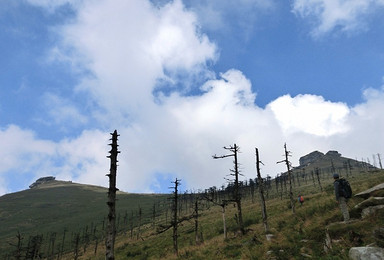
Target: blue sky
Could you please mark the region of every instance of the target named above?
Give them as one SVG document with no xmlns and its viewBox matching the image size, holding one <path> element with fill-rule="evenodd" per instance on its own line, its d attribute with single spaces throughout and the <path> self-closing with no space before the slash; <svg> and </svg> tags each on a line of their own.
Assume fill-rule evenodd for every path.
<svg viewBox="0 0 384 260">
<path fill-rule="evenodd" d="M 384 154 L 384 87 L 384 2 L 380 0 L 299 0 L 283 1 L 261 0 L 222 1 L 184 0 L 132 0 L 128 1 L 70 0 L 29 0 L 17 1 L 5 0 L 0 2 L 0 126 L 1 159 L 0 170 L 0 194 L 26 189 L 38 177 L 53 175 L 59 179 L 106 186 L 109 163 L 107 159 L 109 133 L 116 129 L 120 134 L 120 163 L 118 175 L 119 189 L 130 192 L 150 192 L 167 191 L 171 180 L 182 179 L 183 189 L 196 189 L 222 185 L 231 165 L 231 160 L 212 161 L 211 155 L 225 153 L 222 147 L 237 143 L 241 149 L 240 160 L 245 178 L 255 178 L 254 148 L 258 147 L 264 164 L 261 174 L 273 176 L 285 170 L 284 166 L 275 164 L 282 159 L 284 142 L 292 152 L 292 163 L 297 166 L 299 157 L 315 150 L 323 151 L 336 150 L 348 157 L 374 161 L 373 154 Z"/>
</svg>

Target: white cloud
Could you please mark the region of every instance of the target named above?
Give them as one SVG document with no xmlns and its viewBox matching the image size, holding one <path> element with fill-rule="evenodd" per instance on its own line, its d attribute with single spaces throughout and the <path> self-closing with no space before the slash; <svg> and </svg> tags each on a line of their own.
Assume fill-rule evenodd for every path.
<svg viewBox="0 0 384 260">
<path fill-rule="evenodd" d="M 0 168 L 0 178 L 5 178 L 13 172 L 28 176 L 28 180 L 45 175 L 54 175 L 62 179 L 107 186 L 108 179 L 105 175 L 109 169 L 109 161 L 106 157 L 110 148 L 107 144 L 110 135 L 101 129 L 111 128 L 120 132 L 119 147 L 118 188 L 125 191 L 138 192 L 150 191 L 164 177 L 176 177 L 182 179 L 182 188 L 205 188 L 213 185 L 220 186 L 232 165 L 232 159 L 212 160 L 212 154 L 222 155 L 227 152 L 221 147 L 236 144 L 241 148 L 239 160 L 244 178 L 256 177 L 254 148 L 258 146 L 263 163 L 262 174 L 272 176 L 285 170 L 284 165 L 275 163 L 283 159 L 283 145 L 287 141 L 288 149 L 293 152 L 292 163 L 297 166 L 299 157 L 315 150 L 323 151 L 336 150 L 353 158 L 378 152 L 384 145 L 384 141 L 381 134 L 384 130 L 384 120 L 381 113 L 384 109 L 383 89 L 368 89 L 364 92 L 365 102 L 351 108 L 342 103 L 327 101 L 320 96 L 311 95 L 283 96 L 273 101 L 263 109 L 255 105 L 256 93 L 252 92 L 250 80 L 240 71 L 233 69 L 224 72 L 216 79 L 205 64 L 217 58 L 216 46 L 199 31 L 195 15 L 184 8 L 180 1 L 175 1 L 157 9 L 145 0 L 120 1 L 97 1 L 85 2 L 77 12 L 77 18 L 58 30 L 64 43 L 55 46 L 56 53 L 65 54 L 65 60 L 79 64 L 92 73 L 92 78 L 86 78 L 75 91 L 82 91 L 87 101 L 97 103 L 98 109 L 93 115 L 96 122 L 93 129 L 84 130 L 80 135 L 55 142 L 40 139 L 31 131 L 12 125 L 0 130 L 0 141 L 3 145 L 0 155 L 3 159 Z M 176 88 L 170 93 L 159 94 L 155 99 L 153 92 L 158 87 L 157 82 L 167 76 L 171 82 L 178 70 L 199 75 L 210 75 L 205 84 L 195 85 L 201 95 L 185 96 L 183 90 Z M 82 124 L 87 121 L 68 98 L 64 99 L 51 94 L 46 95 L 47 104 L 55 109 L 53 113 L 62 123 L 76 117 Z M 3 185 L 0 192 L 8 189 Z"/>
<path fill-rule="evenodd" d="M 57 95 L 50 93 L 45 93 L 42 98 L 43 102 L 44 110 L 46 110 L 50 118 L 46 119 L 39 118 L 38 120 L 43 121 L 44 124 L 50 124 L 54 123 L 55 125 L 60 126 L 65 131 L 73 127 L 85 125 L 88 121 L 87 117 L 81 114 L 76 105 L 72 101 L 63 98 Z"/>
<path fill-rule="evenodd" d="M 136 0 L 128 1 L 121 0 L 112 2 L 98 1 L 86 2 L 79 11 L 75 22 L 64 27 L 61 32 L 65 47 L 75 64 L 82 63 L 94 76 L 84 80 L 78 89 L 90 92 L 99 105 L 111 112 L 110 115 L 135 116 L 134 112 L 152 103 L 152 93 L 158 80 L 166 77 L 166 71 L 184 71 L 190 73 L 194 70 L 201 71 L 205 66 L 206 62 L 216 59 L 216 47 L 206 36 L 200 33 L 196 24 L 196 18 L 192 13 L 184 9 L 180 1 L 174 1 L 159 9 L 155 8 L 147 1 Z"/>
<path fill-rule="evenodd" d="M 295 14 L 304 18 L 311 18 L 314 22 L 314 28 L 312 32 L 314 37 L 319 37 L 335 30 L 339 30 L 345 32 L 353 32 L 363 30 L 366 28 L 366 19 L 369 14 L 376 12 L 378 8 L 384 7 L 384 1 L 380 0 L 351 0 L 347 1 L 343 0 L 295 0 L 293 3 L 293 11 Z"/>
<path fill-rule="evenodd" d="M 0 152 L 2 163 L 0 169 L 0 179 L 8 179 L 0 187 L 1 194 L 10 190 L 7 186 L 17 186 L 17 182 L 27 186 L 39 177 L 52 175 L 65 180 L 71 180 L 86 183 L 101 185 L 105 185 L 106 180 L 105 175 L 108 171 L 109 167 L 107 156 L 109 146 L 107 146 L 109 137 L 107 134 L 99 131 L 84 131 L 81 135 L 76 138 L 63 140 L 59 142 L 48 141 L 38 138 L 31 130 L 24 130 L 15 125 L 12 125 L 0 130 L 0 142 L 3 148 Z"/>
<path fill-rule="evenodd" d="M 346 104 L 340 103 L 334 103 L 329 101 L 325 101 L 321 96 L 309 95 L 299 95 L 293 98 L 289 95 L 285 95 L 268 104 L 279 122 L 281 127 L 285 133 L 292 133 L 299 132 L 322 136 L 329 136 L 347 132 L 349 127 L 346 123 L 346 121 L 349 111 L 349 109 Z"/>
<path fill-rule="evenodd" d="M 53 142 L 42 140 L 38 140 L 33 132 L 29 130 L 24 130 L 14 124 L 0 130 L 0 143 L 2 144 L 2 148 L 0 151 L 0 156 L 2 160 L 0 171 L 2 174 L 12 169 L 20 173 L 28 171 L 37 165 L 41 163 L 42 159 L 48 154 L 54 153 Z"/>
</svg>

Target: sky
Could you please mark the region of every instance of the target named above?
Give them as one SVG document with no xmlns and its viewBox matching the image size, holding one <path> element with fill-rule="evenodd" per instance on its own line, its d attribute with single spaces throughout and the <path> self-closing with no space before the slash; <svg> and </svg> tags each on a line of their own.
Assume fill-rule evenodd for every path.
<svg viewBox="0 0 384 260">
<path fill-rule="evenodd" d="M 266 0 L 112 0 L 1 0 L 0 8 L 0 195 L 25 189 L 39 177 L 54 175 L 57 179 L 96 185 L 108 186 L 110 133 L 116 129 L 119 134 L 119 147 L 117 185 L 120 190 L 135 193 L 168 192 L 175 178 L 181 179 L 181 190 L 197 190 L 225 184 L 233 165 L 232 158 L 213 160 L 212 155 L 228 155 L 224 148 L 235 144 L 240 147 L 239 160 L 242 180 L 256 178 L 255 147 L 259 149 L 262 176 L 275 176 L 286 170 L 285 165 L 276 163 L 284 159 L 284 143 L 291 153 L 290 162 L 298 167 L 300 157 L 316 150 L 325 153 L 330 150 L 339 151 L 343 156 L 378 164 L 374 156 L 384 154 L 384 0 L 292 0 L 288 1 Z"/>
</svg>

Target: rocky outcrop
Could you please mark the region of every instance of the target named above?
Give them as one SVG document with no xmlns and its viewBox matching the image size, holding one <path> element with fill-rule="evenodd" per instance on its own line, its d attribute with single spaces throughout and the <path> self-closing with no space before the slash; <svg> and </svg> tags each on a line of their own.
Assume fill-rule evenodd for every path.
<svg viewBox="0 0 384 260">
<path fill-rule="evenodd" d="M 384 250 L 383 248 L 375 247 L 352 247 L 349 251 L 349 258 L 352 260 L 362 260 L 360 259 L 369 260 L 380 260 L 384 259 Z"/>
<path fill-rule="evenodd" d="M 374 243 L 367 246 L 355 247 L 350 248 L 349 253 L 349 259 L 354 260 L 375 260 L 384 259 L 384 248 L 382 248 L 384 245 L 384 227 L 379 227 L 373 231 L 373 235 L 375 240 Z M 364 219 L 375 214 L 379 211 L 384 210 L 384 197 L 374 197 L 375 194 L 378 194 L 378 191 L 384 190 L 384 183 L 376 186 L 372 188 L 359 193 L 354 196 L 359 197 L 366 199 L 355 206 L 353 210 L 356 212 L 361 214 L 361 219 Z M 327 254 L 332 248 L 332 244 L 337 241 L 332 239 L 327 229 L 335 225 L 339 225 L 342 223 L 333 223 L 327 226 L 326 232 L 326 236 L 324 246 L 324 250 Z M 363 241 L 360 234 L 357 233 L 353 230 L 349 230 L 349 239 L 353 245 L 358 246 L 363 245 Z M 358 222 L 360 220 L 356 219 L 343 224 L 348 225 L 352 223 Z"/>
<path fill-rule="evenodd" d="M 300 157 L 299 162 L 300 166 L 304 166 L 308 165 L 317 160 L 323 157 L 324 155 L 324 154 L 318 151 L 315 151 L 302 157 Z"/>
<path fill-rule="evenodd" d="M 44 183 L 48 182 L 55 181 L 55 177 L 51 176 L 46 176 L 48 177 L 44 177 L 40 178 L 34 182 L 34 183 L 29 186 L 30 189 L 35 188 Z"/>
<path fill-rule="evenodd" d="M 373 195 L 380 191 L 384 190 L 384 183 L 382 183 L 362 192 L 359 193 L 354 196 L 356 197 L 360 197 L 365 199 L 364 201 L 358 204 L 353 208 L 359 212 L 361 212 L 361 218 L 365 218 L 373 214 L 379 210 L 380 210 L 384 209 L 384 197 L 373 197 Z"/>
<path fill-rule="evenodd" d="M 341 157 L 341 154 L 337 151 L 328 151 L 325 155 L 325 156 L 330 157 L 336 158 L 337 157 Z"/>
<path fill-rule="evenodd" d="M 359 197 L 361 197 L 366 199 L 372 196 L 370 195 L 373 194 L 375 192 L 382 190 L 384 190 L 384 183 L 377 185 L 365 191 L 359 193 L 354 196 Z"/>
</svg>

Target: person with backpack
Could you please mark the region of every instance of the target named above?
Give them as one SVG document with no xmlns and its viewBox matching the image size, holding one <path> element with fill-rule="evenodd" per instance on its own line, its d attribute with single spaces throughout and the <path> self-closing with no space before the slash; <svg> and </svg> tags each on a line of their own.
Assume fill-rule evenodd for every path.
<svg viewBox="0 0 384 260">
<path fill-rule="evenodd" d="M 342 178 L 340 178 L 339 174 L 335 173 L 333 174 L 334 182 L 334 188 L 336 200 L 338 203 L 344 219 L 344 222 L 347 223 L 350 219 L 350 217 L 347 202 L 350 197 L 351 197 L 352 193 L 350 186 L 348 181 Z"/>
<path fill-rule="evenodd" d="M 303 196 L 300 194 L 298 196 L 298 201 L 300 204 L 300 206 L 303 204 L 304 200 Z"/>
</svg>

